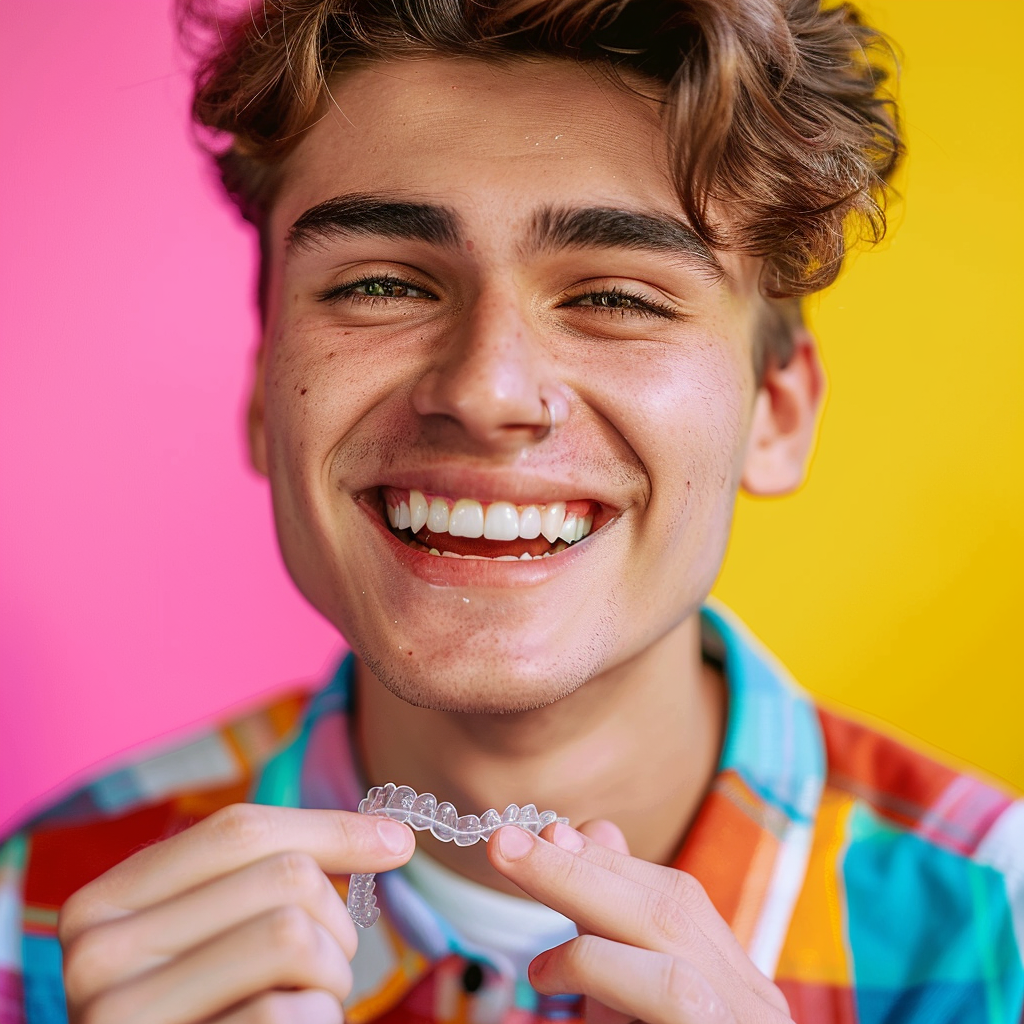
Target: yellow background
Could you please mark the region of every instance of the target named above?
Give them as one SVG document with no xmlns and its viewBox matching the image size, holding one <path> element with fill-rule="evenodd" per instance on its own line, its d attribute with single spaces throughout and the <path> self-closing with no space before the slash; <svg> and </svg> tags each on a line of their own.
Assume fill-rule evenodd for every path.
<svg viewBox="0 0 1024 1024">
<path fill-rule="evenodd" d="M 890 234 L 879 248 L 855 254 L 836 286 L 807 303 L 809 320 L 820 340 L 830 387 L 808 483 L 793 497 L 771 500 L 741 498 L 731 548 L 715 594 L 737 611 L 810 691 L 947 759 L 972 765 L 1024 790 L 1024 676 L 1021 629 L 1024 612 L 1024 374 L 1022 364 L 1024 129 L 1023 5 L 1013 0 L 878 0 L 858 6 L 904 52 L 900 92 L 910 155 L 895 184 L 904 197 L 890 207 Z"/>
</svg>

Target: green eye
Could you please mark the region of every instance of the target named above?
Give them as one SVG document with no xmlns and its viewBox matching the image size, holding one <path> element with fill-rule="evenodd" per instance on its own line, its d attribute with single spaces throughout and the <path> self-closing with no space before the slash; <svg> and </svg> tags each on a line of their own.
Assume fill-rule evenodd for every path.
<svg viewBox="0 0 1024 1024">
<path fill-rule="evenodd" d="M 587 296 L 581 300 L 580 305 L 589 305 L 612 309 L 629 309 L 637 307 L 637 303 L 631 298 L 625 295 L 610 292 Z"/>
<path fill-rule="evenodd" d="M 401 282 L 382 279 L 376 279 L 355 287 L 363 289 L 363 294 L 370 296 L 376 296 L 396 298 L 407 297 L 418 297 L 425 294 L 419 290 Z"/>
<path fill-rule="evenodd" d="M 396 278 L 386 277 L 374 277 L 332 287 L 317 296 L 320 301 L 335 303 L 346 300 L 355 303 L 380 299 L 418 299 L 437 300 L 436 296 L 426 290 Z"/>
<path fill-rule="evenodd" d="M 623 317 L 629 315 L 633 317 L 675 319 L 677 315 L 670 307 L 639 296 L 613 289 L 611 290 L 587 293 L 565 303 L 566 306 L 587 307 L 618 314 Z"/>
</svg>

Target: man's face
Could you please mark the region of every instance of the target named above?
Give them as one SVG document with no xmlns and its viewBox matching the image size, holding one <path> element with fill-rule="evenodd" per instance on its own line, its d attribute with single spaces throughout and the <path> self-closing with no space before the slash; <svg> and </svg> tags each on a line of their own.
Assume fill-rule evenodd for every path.
<svg viewBox="0 0 1024 1024">
<path fill-rule="evenodd" d="M 270 223 L 270 287 L 262 369 L 255 393 L 254 461 L 270 475 L 281 550 L 299 587 L 391 689 L 412 702 L 441 709 L 502 712 L 547 704 L 601 673 L 655 650 L 698 607 L 719 571 L 743 466 L 755 391 L 751 347 L 758 304 L 755 261 L 709 254 L 681 221 L 656 104 L 566 61 L 532 61 L 499 68 L 471 60 L 435 59 L 374 65 L 345 75 L 334 91 L 335 102 L 288 159 Z"/>
</svg>

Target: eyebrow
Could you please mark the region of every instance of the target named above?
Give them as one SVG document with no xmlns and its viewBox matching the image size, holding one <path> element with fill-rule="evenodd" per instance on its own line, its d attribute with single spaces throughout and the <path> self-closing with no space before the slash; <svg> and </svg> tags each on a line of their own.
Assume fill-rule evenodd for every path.
<svg viewBox="0 0 1024 1024">
<path fill-rule="evenodd" d="M 667 215 L 606 207 L 543 207 L 534 216 L 525 253 L 577 248 L 617 248 L 672 256 L 684 262 L 695 262 L 714 280 L 728 278 L 726 272 L 707 243 L 687 223 Z M 458 215 L 452 208 L 432 203 L 399 201 L 379 195 L 359 193 L 331 198 L 305 211 L 289 229 L 288 248 L 301 249 L 344 235 L 375 235 L 380 237 L 420 241 L 437 246 L 457 249 L 465 231 Z"/>
<path fill-rule="evenodd" d="M 726 272 L 709 246 L 692 228 L 682 221 L 666 215 L 603 207 L 571 208 L 547 207 L 538 212 L 534 219 L 531 244 L 537 250 L 593 247 L 616 248 L 674 256 L 686 262 L 697 261 L 715 280 L 727 277 Z"/>
<path fill-rule="evenodd" d="M 312 247 L 318 242 L 345 235 L 374 235 L 391 238 L 416 240 L 439 246 L 456 247 L 461 234 L 459 217 L 451 209 L 433 204 L 396 201 L 367 194 L 352 194 L 329 199 L 305 211 L 293 224 L 288 233 L 288 247 L 298 249 Z"/>
</svg>

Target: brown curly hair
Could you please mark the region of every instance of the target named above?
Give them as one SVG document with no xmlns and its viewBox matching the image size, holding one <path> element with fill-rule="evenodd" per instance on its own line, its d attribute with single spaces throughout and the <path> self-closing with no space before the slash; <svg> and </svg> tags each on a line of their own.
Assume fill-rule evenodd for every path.
<svg viewBox="0 0 1024 1024">
<path fill-rule="evenodd" d="M 228 143 L 211 144 L 225 186 L 247 219 L 260 226 L 274 198 L 280 162 L 325 109 L 330 79 L 351 63 L 431 55 L 467 56 L 498 61 L 529 55 L 567 58 L 599 66 L 619 78 L 623 71 L 658 84 L 680 203 L 693 228 L 712 246 L 763 258 L 762 293 L 773 298 L 806 295 L 834 281 L 850 243 L 861 237 L 875 242 L 884 235 L 887 183 L 903 152 L 895 103 L 884 88 L 896 64 L 891 46 L 849 3 L 824 4 L 817 0 L 306 0 L 262 0 L 223 22 L 200 0 L 182 0 L 183 24 L 192 40 L 205 39 L 196 74 L 193 118 Z"/>
</svg>

